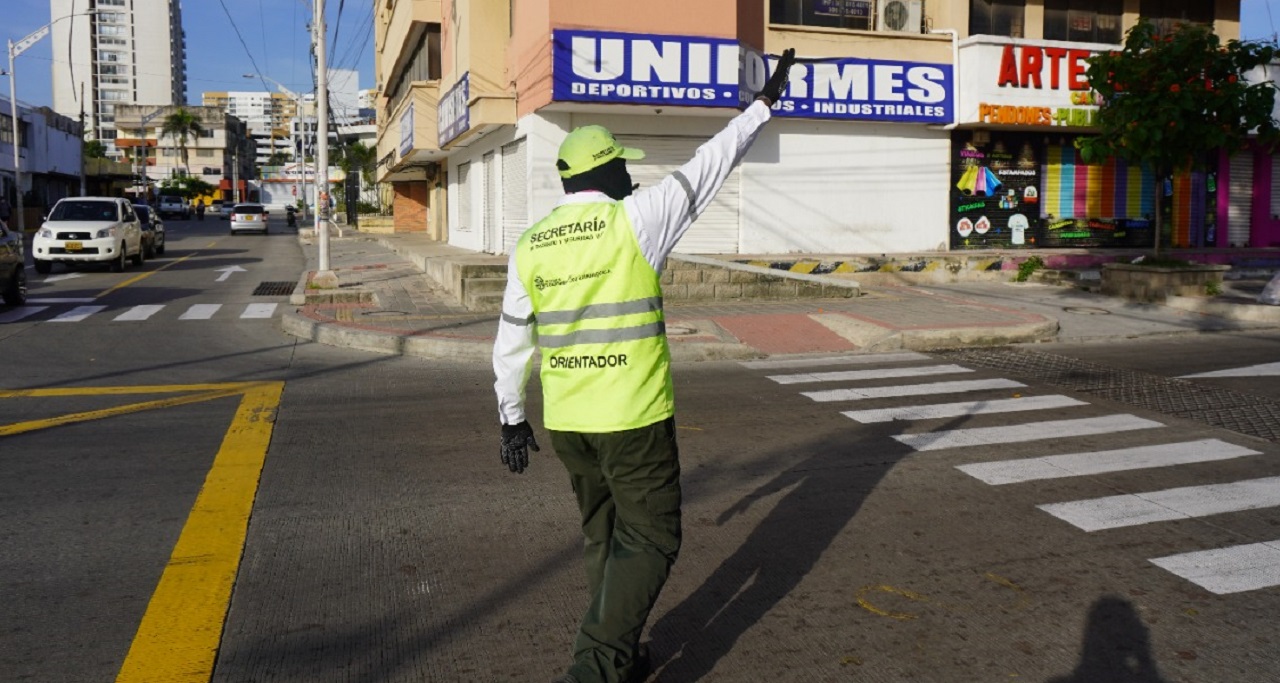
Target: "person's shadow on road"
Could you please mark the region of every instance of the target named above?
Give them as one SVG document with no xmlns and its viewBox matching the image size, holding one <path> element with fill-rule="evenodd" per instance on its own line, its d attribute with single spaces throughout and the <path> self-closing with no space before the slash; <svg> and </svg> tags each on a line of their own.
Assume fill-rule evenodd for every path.
<svg viewBox="0 0 1280 683">
<path fill-rule="evenodd" d="M 1081 652 L 1081 658 L 1074 671 L 1066 676 L 1053 678 L 1048 683 L 1165 683 L 1151 654 L 1149 632 L 1130 602 L 1119 597 L 1105 596 L 1094 603 L 1088 616 Z"/>
</svg>

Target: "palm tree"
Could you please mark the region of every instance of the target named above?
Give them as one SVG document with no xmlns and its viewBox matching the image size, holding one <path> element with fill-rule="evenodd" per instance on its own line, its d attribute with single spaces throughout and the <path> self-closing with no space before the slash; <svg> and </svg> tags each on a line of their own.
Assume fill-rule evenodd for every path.
<svg viewBox="0 0 1280 683">
<path fill-rule="evenodd" d="M 377 163 L 377 151 L 375 147 L 370 147 L 359 141 L 354 141 L 342 147 L 342 153 L 337 162 L 340 168 L 349 176 L 358 174 L 362 181 L 361 186 L 365 193 L 375 186 Z"/>
<path fill-rule="evenodd" d="M 187 138 L 197 139 L 203 133 L 204 129 L 195 115 L 181 107 L 172 113 L 165 117 L 161 132 L 162 137 L 167 135 L 178 144 L 185 174 L 188 168 L 188 161 Z"/>
</svg>

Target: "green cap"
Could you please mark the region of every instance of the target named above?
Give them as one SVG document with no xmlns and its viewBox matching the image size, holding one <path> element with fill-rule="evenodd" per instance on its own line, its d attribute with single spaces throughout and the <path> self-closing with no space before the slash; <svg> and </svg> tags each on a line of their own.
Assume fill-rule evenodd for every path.
<svg viewBox="0 0 1280 683">
<path fill-rule="evenodd" d="M 608 129 L 597 124 L 574 129 L 565 139 L 559 149 L 557 167 L 562 178 L 572 177 L 602 165 L 616 158 L 631 159 L 641 159 L 646 156 L 642 150 L 622 147 Z"/>
</svg>

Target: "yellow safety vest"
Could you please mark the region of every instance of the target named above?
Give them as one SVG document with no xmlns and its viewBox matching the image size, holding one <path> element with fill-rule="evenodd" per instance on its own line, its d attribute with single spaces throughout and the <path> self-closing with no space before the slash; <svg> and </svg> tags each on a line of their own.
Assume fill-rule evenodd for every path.
<svg viewBox="0 0 1280 683">
<path fill-rule="evenodd" d="M 544 425 L 550 430 L 595 433 L 612 432 L 642 427 L 674 415 L 673 389 L 669 372 L 670 356 L 665 332 L 659 275 L 644 257 L 622 203 L 607 201 L 562 205 L 523 234 L 516 247 L 515 258 L 519 276 L 531 298 L 538 343 L 542 351 L 541 374 L 544 402 Z"/>
</svg>

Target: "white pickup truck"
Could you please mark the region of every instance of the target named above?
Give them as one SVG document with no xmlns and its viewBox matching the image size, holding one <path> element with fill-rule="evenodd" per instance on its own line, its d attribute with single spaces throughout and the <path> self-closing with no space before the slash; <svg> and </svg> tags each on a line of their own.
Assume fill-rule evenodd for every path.
<svg viewBox="0 0 1280 683">
<path fill-rule="evenodd" d="M 157 210 L 162 218 L 178 217 L 182 219 L 186 219 L 190 218 L 190 207 L 185 198 L 178 196 L 173 196 L 161 195 Z"/>
</svg>

